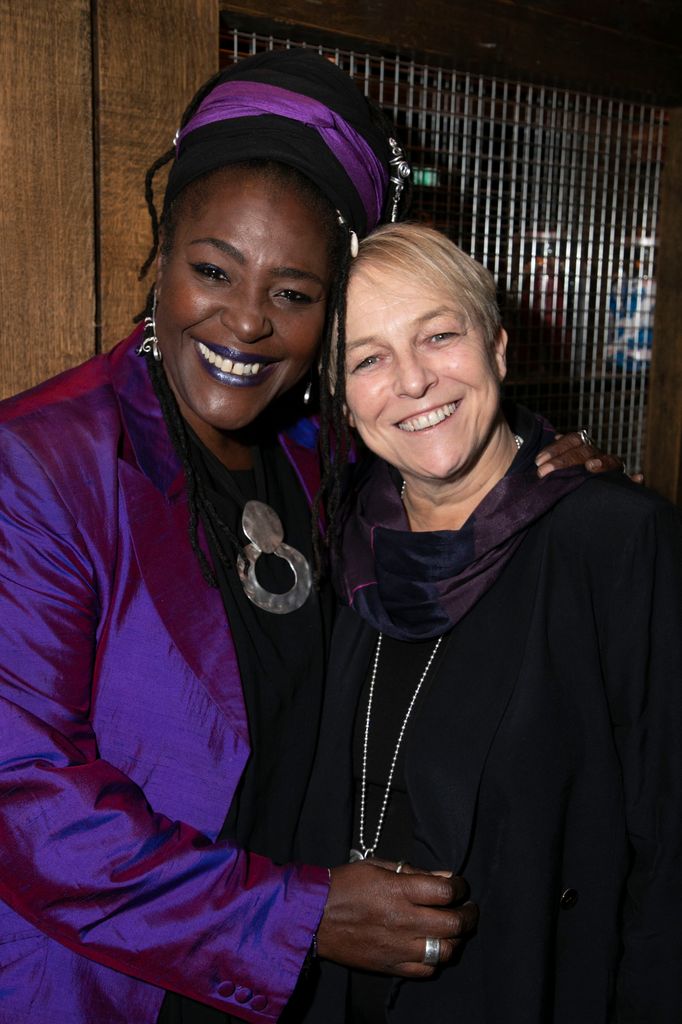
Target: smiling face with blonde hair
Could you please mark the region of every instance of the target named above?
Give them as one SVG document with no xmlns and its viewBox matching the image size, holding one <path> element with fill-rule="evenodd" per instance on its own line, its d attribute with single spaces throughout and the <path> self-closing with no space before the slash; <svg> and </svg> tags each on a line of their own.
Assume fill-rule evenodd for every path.
<svg viewBox="0 0 682 1024">
<path fill-rule="evenodd" d="M 485 270 L 443 236 L 419 225 L 394 225 L 383 228 L 363 242 L 358 259 L 353 264 L 349 285 L 346 330 L 346 401 L 349 420 L 369 448 L 400 471 L 409 489 L 413 485 L 436 500 L 445 485 L 453 496 L 488 490 L 505 473 L 516 447 L 500 408 L 500 385 L 506 373 L 506 332 L 501 328 L 492 279 Z"/>
</svg>

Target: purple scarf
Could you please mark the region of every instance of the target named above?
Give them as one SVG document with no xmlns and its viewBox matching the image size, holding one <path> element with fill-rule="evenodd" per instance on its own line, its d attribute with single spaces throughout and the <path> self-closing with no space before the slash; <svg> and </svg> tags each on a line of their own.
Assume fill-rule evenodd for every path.
<svg viewBox="0 0 682 1024">
<path fill-rule="evenodd" d="M 534 460 L 537 453 L 554 439 L 553 430 L 524 409 L 514 408 L 515 429 L 525 440 L 505 476 L 491 490 L 463 526 L 458 531 L 411 532 L 401 498 L 395 470 L 377 458 L 360 471 L 349 500 L 342 536 L 342 552 L 334 567 L 334 583 L 343 600 L 376 629 L 394 638 L 413 641 L 436 637 L 450 630 L 494 583 L 521 542 L 528 528 L 566 495 L 588 479 L 583 466 L 557 471 L 538 479 Z"/>
</svg>

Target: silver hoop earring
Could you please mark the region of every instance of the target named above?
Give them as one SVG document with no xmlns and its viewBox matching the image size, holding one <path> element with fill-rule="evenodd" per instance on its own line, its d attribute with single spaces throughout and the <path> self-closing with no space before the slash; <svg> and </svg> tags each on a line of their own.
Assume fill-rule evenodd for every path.
<svg viewBox="0 0 682 1024">
<path fill-rule="evenodd" d="M 311 377 L 305 389 L 303 396 L 303 403 L 306 407 L 310 403 L 312 392 L 313 382 Z"/>
<path fill-rule="evenodd" d="M 156 333 L 155 315 L 156 313 L 156 292 L 154 292 L 152 306 L 152 311 L 151 316 L 145 318 L 143 327 L 144 333 L 143 339 L 136 351 L 138 355 L 151 354 L 156 362 L 162 362 L 162 355 Z"/>
</svg>

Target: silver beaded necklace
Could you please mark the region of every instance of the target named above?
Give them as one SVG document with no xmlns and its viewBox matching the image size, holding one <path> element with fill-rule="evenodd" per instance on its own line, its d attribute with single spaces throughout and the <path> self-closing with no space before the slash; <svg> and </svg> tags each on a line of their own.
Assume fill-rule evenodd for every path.
<svg viewBox="0 0 682 1024">
<path fill-rule="evenodd" d="M 352 862 L 366 859 L 374 855 L 379 842 L 390 797 L 391 786 L 400 749 L 413 708 L 443 639 L 442 635 L 437 640 L 413 694 L 403 720 L 393 753 L 376 828 L 372 845 L 368 846 L 365 841 L 365 822 L 369 736 L 371 721 L 373 700 L 382 642 L 383 634 L 379 633 L 377 641 L 370 684 L 364 734 L 360 802 L 360 814 L 358 840 L 360 849 L 351 848 L 349 860 Z M 521 447 L 524 439 L 515 433 L 514 439 L 518 451 Z M 400 495 L 402 500 L 405 492 L 405 482 L 403 479 Z"/>
<path fill-rule="evenodd" d="M 420 679 L 413 694 L 403 719 L 393 754 L 386 783 L 381 807 L 372 845 L 368 846 L 365 841 L 365 822 L 369 737 L 373 700 L 381 649 L 383 634 L 379 632 L 375 653 L 370 685 L 364 733 L 360 802 L 359 841 L 359 849 L 350 849 L 350 862 L 366 859 L 374 855 L 379 842 L 390 797 L 391 787 L 399 753 L 409 719 L 420 691 L 426 678 L 443 639 L 442 635 L 437 639 Z"/>
</svg>

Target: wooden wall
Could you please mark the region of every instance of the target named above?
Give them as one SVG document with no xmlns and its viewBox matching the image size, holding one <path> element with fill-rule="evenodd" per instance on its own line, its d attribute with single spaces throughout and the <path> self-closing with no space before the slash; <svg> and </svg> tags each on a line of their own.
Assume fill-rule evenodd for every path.
<svg viewBox="0 0 682 1024">
<path fill-rule="evenodd" d="M 83 359 L 93 351 L 95 314 L 94 209 L 92 146 L 91 22 L 89 0 L 72 0 L 48 6 L 43 0 L 0 0 L 0 353 L 0 393 L 9 395 Z"/>
<path fill-rule="evenodd" d="M 647 422 L 645 477 L 648 485 L 682 506 L 682 200 L 682 107 L 670 112 L 669 131 L 659 224 L 656 275 L 657 292 Z"/>
<path fill-rule="evenodd" d="M 133 313 L 140 309 L 150 282 L 137 282 L 137 269 L 150 246 L 149 222 L 144 201 L 144 170 L 171 142 L 182 110 L 198 85 L 218 67 L 218 0 L 117 0 L 113 3 L 90 0 L 0 0 L 0 327 L 0 396 L 10 395 L 83 360 L 129 332 Z"/>
<path fill-rule="evenodd" d="M 161 3 L 156 0 L 118 0 L 96 4 L 98 153 L 100 260 L 98 303 L 102 348 L 107 349 L 131 330 L 131 315 L 141 309 L 153 278 L 153 270 L 145 281 L 138 282 L 137 271 L 151 243 L 150 223 L 144 199 L 144 175 L 148 166 L 171 145 L 181 114 L 199 85 L 218 69 L 219 32 L 216 0 L 175 0 Z M 158 185 L 162 197 L 163 176 Z"/>
</svg>

